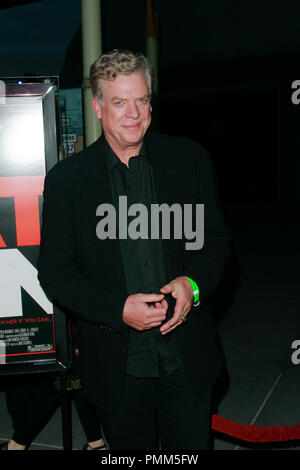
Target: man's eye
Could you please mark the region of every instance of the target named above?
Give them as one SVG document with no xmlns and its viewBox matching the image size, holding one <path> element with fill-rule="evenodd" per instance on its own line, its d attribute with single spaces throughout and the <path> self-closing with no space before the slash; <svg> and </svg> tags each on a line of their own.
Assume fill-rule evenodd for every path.
<svg viewBox="0 0 300 470">
<path fill-rule="evenodd" d="M 119 100 L 120 101 L 116 101 L 115 100 L 114 105 L 120 106 L 123 102 Z"/>
<path fill-rule="evenodd" d="M 147 103 L 148 101 L 148 99 L 146 98 L 142 98 L 138 101 L 142 103 Z"/>
</svg>

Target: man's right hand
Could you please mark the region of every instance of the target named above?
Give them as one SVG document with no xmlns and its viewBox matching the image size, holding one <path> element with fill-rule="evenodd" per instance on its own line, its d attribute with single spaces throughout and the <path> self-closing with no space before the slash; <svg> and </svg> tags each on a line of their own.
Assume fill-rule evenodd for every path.
<svg viewBox="0 0 300 470">
<path fill-rule="evenodd" d="M 168 306 L 163 294 L 144 294 L 134 294 L 129 296 L 126 300 L 123 311 L 123 321 L 129 326 L 139 331 L 147 330 L 157 326 L 160 326 L 166 317 Z"/>
</svg>

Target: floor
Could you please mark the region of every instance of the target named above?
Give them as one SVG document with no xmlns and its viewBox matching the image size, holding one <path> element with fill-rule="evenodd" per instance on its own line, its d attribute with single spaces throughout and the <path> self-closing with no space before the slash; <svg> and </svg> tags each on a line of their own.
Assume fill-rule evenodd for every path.
<svg viewBox="0 0 300 470">
<path fill-rule="evenodd" d="M 295 207 L 260 205 L 227 206 L 226 211 L 229 225 L 233 234 L 234 243 L 233 258 L 225 278 L 214 301 L 214 307 L 227 363 L 227 377 L 220 383 L 214 412 L 233 422 L 258 426 L 292 426 L 300 423 L 300 409 L 298 405 L 300 393 L 300 363 L 293 363 L 292 356 L 297 360 L 296 350 L 292 348 L 292 343 L 300 338 L 300 262 L 299 250 L 300 228 L 295 222 L 295 213 L 299 215 L 299 208 Z M 280 443 L 274 442 L 266 444 L 250 443 L 213 431 L 213 450 L 255 450 L 259 449 L 286 450 L 300 450 L 300 441 L 293 440 Z M 63 450 L 61 410 L 58 409 L 35 439 L 29 450 Z M 0 392 L 0 442 L 9 439 L 12 433 L 11 420 L 7 412 L 4 394 Z M 80 450 L 86 439 L 73 403 L 72 405 L 72 428 L 73 450 Z"/>
<path fill-rule="evenodd" d="M 220 314 L 219 328 L 226 356 L 229 379 L 228 387 L 219 404 L 217 413 L 233 422 L 258 426 L 293 426 L 300 423 L 300 410 L 298 406 L 300 387 L 300 366 L 292 362 L 292 354 L 296 352 L 291 343 L 300 338 L 300 269 L 299 242 L 300 230 L 293 215 L 298 209 L 285 206 L 273 207 L 267 205 L 231 207 L 228 214 L 235 242 L 234 246 L 235 258 L 231 271 L 232 298 L 227 311 Z M 252 444 L 243 441 L 228 439 L 224 434 L 216 434 L 213 447 L 217 450 L 232 449 L 300 449 L 300 441 L 290 441 L 282 443 Z M 224 291 L 230 286 L 230 282 L 224 286 Z"/>
</svg>

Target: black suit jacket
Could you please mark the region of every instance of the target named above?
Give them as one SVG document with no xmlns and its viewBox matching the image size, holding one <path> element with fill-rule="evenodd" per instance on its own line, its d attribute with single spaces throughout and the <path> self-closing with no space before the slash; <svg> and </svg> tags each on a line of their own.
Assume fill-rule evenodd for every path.
<svg viewBox="0 0 300 470">
<path fill-rule="evenodd" d="M 40 253 L 38 261 L 38 275 L 41 285 L 51 301 L 64 311 L 76 315 L 78 319 L 81 368 L 81 379 L 85 393 L 90 399 L 108 411 L 115 409 L 119 400 L 126 371 L 128 327 L 122 320 L 123 307 L 127 296 L 118 240 L 99 240 L 96 235 L 96 226 L 100 219 L 95 214 L 98 205 L 104 203 L 113 204 L 108 174 L 103 156 L 104 136 L 83 151 L 60 162 L 49 171 L 45 179 L 42 231 Z M 186 322 L 174 331 L 185 368 L 197 390 L 202 390 L 211 385 L 218 375 L 223 364 L 223 357 L 219 339 L 208 305 L 207 299 L 221 279 L 229 252 L 229 235 L 219 206 L 211 162 L 205 150 L 198 144 L 187 139 L 165 136 L 148 132 L 145 137 L 145 142 L 154 173 L 158 203 L 190 203 L 203 203 L 205 224 L 204 247 L 197 251 L 188 251 L 184 249 L 185 240 L 164 240 L 165 261 L 169 281 L 183 274 L 193 278 L 200 288 L 200 308 L 192 308 Z"/>
</svg>

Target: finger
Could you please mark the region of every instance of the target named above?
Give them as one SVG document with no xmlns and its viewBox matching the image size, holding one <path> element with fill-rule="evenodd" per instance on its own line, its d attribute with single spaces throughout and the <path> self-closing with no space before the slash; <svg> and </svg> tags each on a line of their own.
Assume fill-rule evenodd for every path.
<svg viewBox="0 0 300 470">
<path fill-rule="evenodd" d="M 164 324 L 160 329 L 161 334 L 164 335 L 165 335 L 172 331 L 184 322 L 183 321 L 182 319 L 178 319 L 180 320 L 172 326 L 168 323 L 170 322 Z"/>
<path fill-rule="evenodd" d="M 146 325 L 150 325 L 154 323 L 159 322 L 161 323 L 166 320 L 166 311 L 162 310 L 154 309 L 150 310 L 144 318 L 144 319 L 143 323 Z"/>
<path fill-rule="evenodd" d="M 167 310 L 166 308 L 150 306 L 149 308 L 147 305 L 147 310 L 144 312 L 149 313 L 153 318 L 153 315 L 158 316 L 165 315 Z"/>
<path fill-rule="evenodd" d="M 150 325 L 152 327 L 154 323 L 157 324 L 159 324 L 161 326 L 165 319 L 165 317 L 153 317 L 155 318 L 148 319 L 148 320 L 144 322 L 144 326 L 148 327 Z"/>
<path fill-rule="evenodd" d="M 164 330 L 162 326 L 160 329 L 160 331 L 163 336 L 167 334 L 179 326 L 179 323 L 176 324 L 165 329 Z M 165 326 L 164 324 L 163 326 Z"/>
<path fill-rule="evenodd" d="M 169 330 L 161 331 L 161 335 L 164 336 L 171 332 L 174 328 L 175 330 L 175 326 L 172 328 L 167 329 Z"/>
<path fill-rule="evenodd" d="M 160 289 L 160 292 L 164 293 L 168 293 L 172 292 L 173 288 L 171 284 L 172 283 L 168 284 L 167 284 Z"/>
<path fill-rule="evenodd" d="M 164 297 L 164 295 L 162 294 L 141 294 L 141 295 L 140 299 L 144 302 L 149 303 L 154 302 L 160 302 Z"/>
<path fill-rule="evenodd" d="M 145 325 L 145 329 L 148 329 L 146 330 L 157 327 L 161 325 L 162 321 L 155 321 L 157 322 L 153 322 L 149 324 L 146 327 Z"/>
<path fill-rule="evenodd" d="M 177 311 L 176 315 L 174 314 L 171 319 L 162 326 L 161 331 L 162 332 L 168 331 L 173 329 L 179 325 L 183 323 L 182 317 L 183 318 L 185 318 L 186 313 L 188 313 L 189 312 L 185 309 L 182 309 Z"/>
<path fill-rule="evenodd" d="M 169 306 L 168 305 L 167 301 L 164 298 L 161 302 L 157 302 L 155 303 L 155 308 L 161 308 L 167 310 Z M 154 308 L 154 307 L 152 304 L 153 308 Z"/>
<path fill-rule="evenodd" d="M 161 333 L 163 333 L 169 331 L 171 328 L 177 324 L 177 322 L 174 324 L 171 323 L 171 320 L 168 321 L 162 325 L 161 330 L 160 329 Z"/>
<path fill-rule="evenodd" d="M 184 317 L 185 311 L 185 302 L 183 302 L 178 299 L 177 298 L 176 303 L 174 308 L 174 312 L 172 317 L 170 320 L 170 326 L 172 326 L 178 322 L 183 315 Z"/>
</svg>

